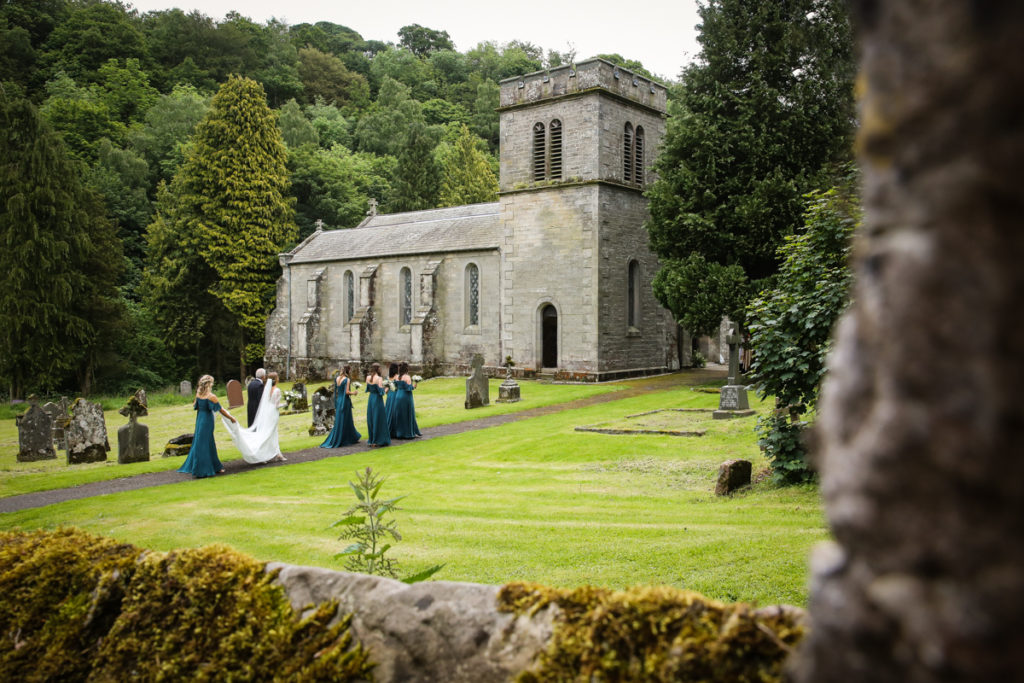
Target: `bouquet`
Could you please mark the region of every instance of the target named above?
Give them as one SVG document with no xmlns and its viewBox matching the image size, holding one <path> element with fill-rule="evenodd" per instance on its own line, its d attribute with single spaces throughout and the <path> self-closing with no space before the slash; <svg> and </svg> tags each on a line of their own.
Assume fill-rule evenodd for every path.
<svg viewBox="0 0 1024 683">
<path fill-rule="evenodd" d="M 414 383 L 418 383 L 422 381 L 422 377 L 418 375 L 413 375 L 411 378 Z"/>
<path fill-rule="evenodd" d="M 394 381 L 389 379 L 384 382 L 385 386 L 387 387 L 389 391 L 395 391 L 396 387 L 396 386 Z"/>
<path fill-rule="evenodd" d="M 361 383 L 357 382 L 351 382 L 351 387 L 353 391 L 353 393 L 357 393 L 361 387 Z"/>
</svg>

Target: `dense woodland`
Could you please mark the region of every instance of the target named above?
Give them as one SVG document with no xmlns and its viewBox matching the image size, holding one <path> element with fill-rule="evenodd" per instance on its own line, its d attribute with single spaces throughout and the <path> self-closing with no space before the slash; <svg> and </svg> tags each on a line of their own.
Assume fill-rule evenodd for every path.
<svg viewBox="0 0 1024 683">
<path fill-rule="evenodd" d="M 0 107 L 4 139 L 3 269 L 8 274 L 0 308 L 6 334 L 0 341 L 0 392 L 19 398 L 27 392 L 127 390 L 140 384 L 156 388 L 206 370 L 222 378 L 242 374 L 262 356 L 262 323 L 279 269 L 275 255 L 309 234 L 319 218 L 329 228 L 351 227 L 364 218 L 371 197 L 388 213 L 497 199 L 498 80 L 570 61 L 575 57 L 524 43 L 482 43 L 464 53 L 456 51 L 446 32 L 409 24 L 389 41 L 365 38 L 343 25 L 326 22 L 291 26 L 275 21 L 259 24 L 236 12 L 221 19 L 175 9 L 141 14 L 126 4 L 93 0 L 4 0 L 0 6 Z M 218 181 L 222 191 L 261 194 L 249 216 L 222 205 L 223 224 L 211 227 L 202 199 Z M 211 169 L 211 161 L 236 141 L 255 156 Z M 229 187 L 229 175 L 240 171 L 246 187 Z M 242 108 L 259 121 L 229 120 Z M 604 55 L 640 70 L 642 66 L 616 55 Z M 268 186 L 274 189 L 269 210 L 264 205 Z"/>
<path fill-rule="evenodd" d="M 313 231 L 317 219 L 330 228 L 353 227 L 364 217 L 372 197 L 386 213 L 496 200 L 499 80 L 576 60 L 576 56 L 520 42 L 488 43 L 458 53 L 446 31 L 408 24 L 390 41 L 366 38 L 340 24 L 255 23 L 236 11 L 221 19 L 175 9 L 141 14 L 124 3 L 95 0 L 0 0 L 0 265 L 6 283 L 0 293 L 0 394 L 19 399 L 30 393 L 118 391 L 160 387 L 210 371 L 220 380 L 249 373 L 263 355 L 263 327 L 280 270 L 276 257 Z M 701 6 L 701 55 L 671 85 L 668 130 L 656 167 L 661 179 L 647 191 L 652 203 L 651 244 L 665 264 L 654 293 L 695 333 L 727 313 L 742 321 L 744 305 L 771 280 L 782 258 L 774 252 L 788 234 L 802 231 L 803 194 L 828 188 L 848 154 L 852 123 L 852 51 L 842 0 L 802 0 L 781 4 L 765 0 L 706 0 Z M 616 54 L 599 55 L 652 78 L 642 64 Z"/>
</svg>

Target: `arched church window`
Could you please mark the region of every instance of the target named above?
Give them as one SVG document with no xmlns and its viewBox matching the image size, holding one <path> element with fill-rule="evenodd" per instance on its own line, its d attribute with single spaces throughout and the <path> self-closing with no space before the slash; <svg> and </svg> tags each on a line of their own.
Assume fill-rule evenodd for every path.
<svg viewBox="0 0 1024 683">
<path fill-rule="evenodd" d="M 465 276 L 466 308 L 466 326 L 470 326 L 479 325 L 479 270 L 476 264 L 471 263 L 466 267 Z"/>
<path fill-rule="evenodd" d="M 551 122 L 549 129 L 550 133 L 549 177 L 552 179 L 562 179 L 562 126 L 560 121 L 556 119 Z"/>
<path fill-rule="evenodd" d="M 412 287 L 411 272 L 409 268 L 403 267 L 400 274 L 400 288 L 399 296 L 400 304 L 400 325 L 410 325 L 412 316 Z"/>
<path fill-rule="evenodd" d="M 628 326 L 632 328 L 639 328 L 639 294 L 640 290 L 639 265 L 636 260 L 630 260 L 628 266 L 627 316 Z"/>
<path fill-rule="evenodd" d="M 637 126 L 635 131 L 634 150 L 634 159 L 633 166 L 635 182 L 639 185 L 643 186 L 645 177 L 644 146 L 645 142 L 644 135 L 644 130 L 642 126 Z"/>
<path fill-rule="evenodd" d="M 546 171 L 545 127 L 543 123 L 539 122 L 533 126 L 533 177 L 534 181 L 541 181 L 545 179 Z"/>
<path fill-rule="evenodd" d="M 631 123 L 627 122 L 624 129 L 623 144 L 623 179 L 625 183 L 631 183 L 633 179 L 633 128 Z"/>
<path fill-rule="evenodd" d="M 344 276 L 345 300 L 345 305 L 344 318 L 346 322 L 350 322 L 354 314 L 354 304 L 355 300 L 354 293 L 354 276 L 352 271 L 346 271 Z"/>
</svg>

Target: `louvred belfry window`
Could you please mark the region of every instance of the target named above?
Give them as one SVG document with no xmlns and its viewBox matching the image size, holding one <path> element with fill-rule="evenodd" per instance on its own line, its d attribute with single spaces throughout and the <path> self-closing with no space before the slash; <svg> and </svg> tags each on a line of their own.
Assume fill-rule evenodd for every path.
<svg viewBox="0 0 1024 683">
<path fill-rule="evenodd" d="M 635 132 L 634 149 L 634 179 L 637 184 L 642 186 L 644 183 L 644 171 L 645 167 L 644 158 L 644 128 L 638 125 Z"/>
<path fill-rule="evenodd" d="M 623 144 L 623 179 L 625 183 L 631 183 L 633 180 L 633 128 L 631 124 L 627 122 L 624 129 Z"/>
<path fill-rule="evenodd" d="M 539 122 L 534 125 L 533 132 L 533 181 L 540 181 L 545 180 L 546 174 L 545 125 Z"/>
<path fill-rule="evenodd" d="M 549 170 L 551 179 L 562 179 L 562 129 L 561 122 L 556 119 L 550 125 L 550 155 Z"/>
</svg>

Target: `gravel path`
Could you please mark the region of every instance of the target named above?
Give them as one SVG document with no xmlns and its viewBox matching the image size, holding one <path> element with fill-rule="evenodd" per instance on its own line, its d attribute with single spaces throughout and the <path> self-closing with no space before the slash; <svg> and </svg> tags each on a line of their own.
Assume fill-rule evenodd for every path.
<svg viewBox="0 0 1024 683">
<path fill-rule="evenodd" d="M 621 400 L 653 391 L 662 391 L 674 386 L 698 384 L 725 378 L 726 372 L 720 365 L 704 369 L 687 371 L 648 379 L 637 386 L 567 402 L 522 411 L 422 429 L 423 435 L 419 441 L 488 428 L 499 425 L 593 405 Z M 61 502 L 181 482 L 191 479 L 190 475 L 170 470 L 84 484 L 73 487 L 0 498 L 0 513 L 11 512 L 49 505 Z M 225 476 L 314 461 L 330 457 L 339 457 L 370 450 L 364 441 L 351 446 L 333 449 L 314 447 L 285 454 L 286 461 L 251 466 L 240 459 L 224 462 Z M 391 447 L 400 447 L 410 441 L 394 440 Z"/>
</svg>

